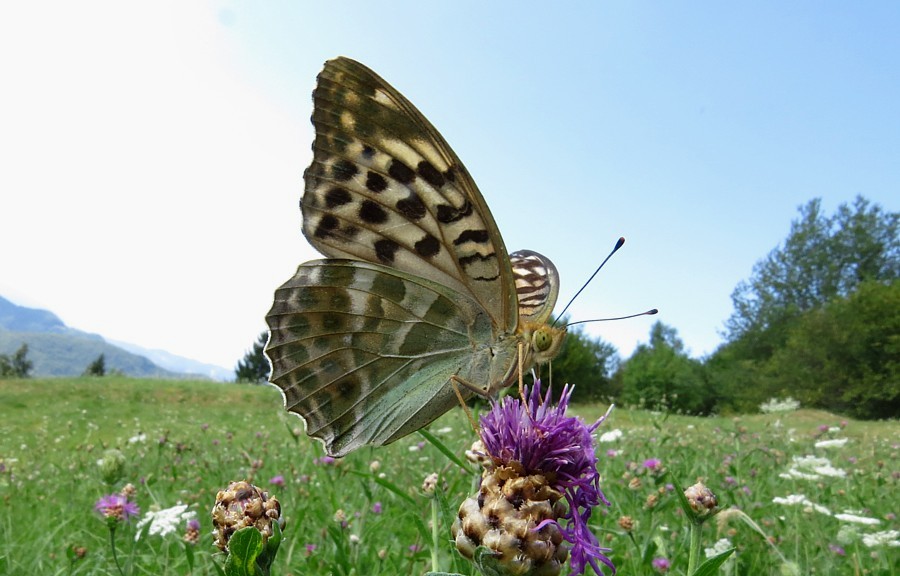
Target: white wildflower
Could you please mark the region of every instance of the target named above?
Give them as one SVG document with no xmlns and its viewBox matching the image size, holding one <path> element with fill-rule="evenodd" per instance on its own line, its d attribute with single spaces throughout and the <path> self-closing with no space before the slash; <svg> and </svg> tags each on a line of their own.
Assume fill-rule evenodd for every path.
<svg viewBox="0 0 900 576">
<path fill-rule="evenodd" d="M 819 441 L 814 444 L 815 448 L 821 448 L 842 447 L 848 442 L 848 438 L 838 438 L 836 439 L 832 439 Z"/>
<path fill-rule="evenodd" d="M 900 531 L 894 530 L 888 530 L 871 534 L 867 534 L 862 537 L 863 544 L 868 547 L 879 547 L 883 546 L 894 547 L 900 547 Z"/>
<path fill-rule="evenodd" d="M 817 480 L 821 477 L 816 474 L 811 474 L 800 472 L 799 470 L 792 468 L 787 472 L 778 474 L 780 478 L 791 480 L 796 479 L 813 480 Z"/>
<path fill-rule="evenodd" d="M 831 515 L 831 512 L 824 506 L 814 503 L 805 496 L 801 494 L 799 495 L 789 495 L 785 498 L 777 497 L 773 498 L 773 503 L 785 505 L 802 505 L 805 511 L 813 510 L 822 514 Z"/>
<path fill-rule="evenodd" d="M 875 518 L 860 516 L 849 511 L 844 511 L 844 513 L 835 514 L 834 517 L 839 520 L 846 522 L 865 525 L 875 525 L 880 524 L 880 520 Z"/>
<path fill-rule="evenodd" d="M 800 402 L 790 397 L 788 397 L 783 400 L 772 398 L 759 406 L 762 413 L 774 413 L 796 411 L 800 406 Z"/>
<path fill-rule="evenodd" d="M 598 442 L 603 443 L 608 443 L 613 442 L 617 440 L 623 436 L 623 432 L 619 429 L 614 429 L 604 433 L 599 436 Z"/>
<path fill-rule="evenodd" d="M 827 458 L 809 455 L 807 456 L 797 456 L 793 457 L 793 466 L 785 473 L 779 474 L 780 478 L 795 479 L 816 480 L 823 476 L 830 477 L 846 477 L 846 471 L 833 467 Z"/>
<path fill-rule="evenodd" d="M 184 504 L 180 504 L 170 508 L 154 511 L 148 511 L 141 520 L 137 523 L 135 539 L 137 541 L 144 532 L 144 527 L 149 524 L 146 534 L 165 536 L 174 532 L 185 525 L 185 523 L 195 517 L 195 511 L 188 511 L 188 505 Z"/>
<path fill-rule="evenodd" d="M 147 436 L 145 433 L 140 433 L 128 439 L 128 444 L 142 443 L 146 442 Z"/>
<path fill-rule="evenodd" d="M 434 431 L 435 434 L 439 435 L 443 435 L 448 434 L 453 431 L 453 427 L 444 427 Z"/>
<path fill-rule="evenodd" d="M 734 547 L 731 542 L 728 538 L 722 538 L 715 543 L 712 548 L 704 548 L 704 553 L 706 558 L 710 558 L 718 555 Z"/>
<path fill-rule="evenodd" d="M 828 428 L 828 432 L 831 433 L 837 433 L 841 431 L 841 428 L 837 426 L 832 426 Z"/>
</svg>

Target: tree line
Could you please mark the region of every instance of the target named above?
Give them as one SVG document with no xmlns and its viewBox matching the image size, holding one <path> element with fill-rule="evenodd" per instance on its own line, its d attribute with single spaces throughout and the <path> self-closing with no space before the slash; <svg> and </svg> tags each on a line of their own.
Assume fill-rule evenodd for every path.
<svg viewBox="0 0 900 576">
<path fill-rule="evenodd" d="M 823 212 L 820 198 L 801 206 L 786 238 L 753 266 L 750 277 L 737 285 L 732 294 L 733 312 L 725 323 L 724 344 L 702 360 L 690 357 L 675 328 L 658 321 L 652 326 L 647 344 L 641 344 L 627 360 L 621 360 L 612 344 L 585 334 L 580 326 L 570 330 L 560 356 L 552 362 L 552 381 L 577 383 L 573 401 L 613 401 L 628 406 L 695 414 L 756 412 L 767 399 L 792 397 L 808 407 L 821 408 L 859 418 L 887 418 L 900 416 L 900 282 L 900 213 L 889 212 L 859 195 L 852 203 L 841 204 L 831 216 Z M 263 332 L 235 369 L 237 381 L 261 382 L 267 380 L 269 366 L 263 354 L 267 334 Z"/>
</svg>

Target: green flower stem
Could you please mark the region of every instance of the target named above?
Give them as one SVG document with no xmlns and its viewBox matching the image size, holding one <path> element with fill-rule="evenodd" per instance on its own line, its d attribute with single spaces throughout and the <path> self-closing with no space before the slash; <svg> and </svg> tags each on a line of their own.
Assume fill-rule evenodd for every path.
<svg viewBox="0 0 900 576">
<path fill-rule="evenodd" d="M 441 543 L 438 519 L 438 500 L 436 496 L 432 495 L 431 502 L 432 543 L 431 550 L 432 571 L 437 572 L 439 571 L 438 549 Z"/>
<path fill-rule="evenodd" d="M 700 560 L 701 542 L 701 525 L 691 522 L 689 526 L 690 538 L 690 548 L 688 568 L 687 572 L 688 576 L 693 575 L 697 569 Z"/>
<path fill-rule="evenodd" d="M 118 559 L 117 554 L 115 542 L 115 525 L 110 523 L 109 525 L 110 541 L 111 549 L 113 558 L 119 572 L 120 576 L 125 576 L 122 568 Z"/>
</svg>

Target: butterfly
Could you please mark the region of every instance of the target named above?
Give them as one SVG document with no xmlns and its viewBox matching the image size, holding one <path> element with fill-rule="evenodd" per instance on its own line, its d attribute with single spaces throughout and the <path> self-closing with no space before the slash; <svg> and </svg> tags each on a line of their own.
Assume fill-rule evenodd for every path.
<svg viewBox="0 0 900 576">
<path fill-rule="evenodd" d="M 459 403 L 454 387 L 465 396 L 494 394 L 518 380 L 520 361 L 524 371 L 559 354 L 566 331 L 548 324 L 559 290 L 559 276 L 551 260 L 527 249 L 509 255 L 494 219 L 472 178 L 445 140 L 414 105 L 368 67 L 341 56 L 325 63 L 313 93 L 313 161 L 304 173 L 305 189 L 300 204 L 305 238 L 327 258 L 300 264 L 295 275 L 275 291 L 274 303 L 266 318 L 271 333 L 265 351 L 273 368 L 270 381 L 282 390 L 286 409 L 303 417 L 309 435 L 322 441 L 328 454 L 338 458 L 364 445 L 385 445 L 420 429 Z"/>
</svg>

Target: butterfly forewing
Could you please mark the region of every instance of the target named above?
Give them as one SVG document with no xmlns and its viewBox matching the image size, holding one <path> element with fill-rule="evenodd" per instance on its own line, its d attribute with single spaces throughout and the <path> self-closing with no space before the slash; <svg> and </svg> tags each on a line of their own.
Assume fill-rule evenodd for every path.
<svg viewBox="0 0 900 576">
<path fill-rule="evenodd" d="M 302 203 L 304 235 L 326 256 L 362 259 L 419 275 L 471 296 L 502 330 L 513 331 L 517 323 L 515 294 L 507 252 L 496 225 L 478 189 L 453 151 L 431 124 L 409 101 L 371 70 L 352 60 L 340 58 L 327 62 L 315 88 L 313 122 L 316 131 L 313 162 L 305 174 L 306 188 Z"/>
<path fill-rule="evenodd" d="M 457 403 L 454 384 L 464 393 L 494 393 L 516 379 L 520 349 L 525 367 L 558 351 L 563 332 L 545 326 L 557 297 L 558 277 L 552 262 L 535 252 L 523 251 L 510 256 L 481 194 L 455 154 L 436 130 L 410 102 L 367 67 L 343 57 L 327 62 L 314 92 L 314 128 L 313 162 L 305 174 L 306 188 L 301 202 L 304 235 L 328 258 L 302 264 L 292 278 L 277 290 L 267 319 L 271 334 L 265 351 L 272 365 L 271 381 L 283 391 L 286 407 L 304 417 L 309 434 L 322 440 L 331 456 L 341 456 L 365 444 L 385 445 L 426 425 Z"/>
</svg>

